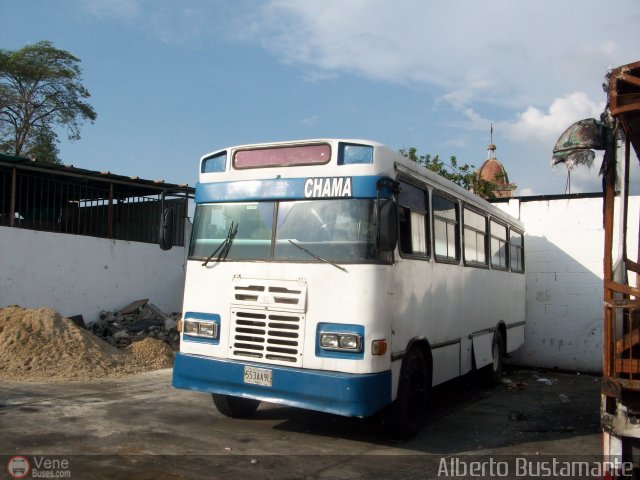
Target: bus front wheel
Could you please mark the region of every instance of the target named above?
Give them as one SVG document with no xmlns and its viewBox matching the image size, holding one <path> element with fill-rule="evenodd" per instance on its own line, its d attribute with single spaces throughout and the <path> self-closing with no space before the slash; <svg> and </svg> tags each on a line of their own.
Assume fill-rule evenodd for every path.
<svg viewBox="0 0 640 480">
<path fill-rule="evenodd" d="M 426 417 L 427 405 L 431 383 L 431 371 L 421 349 L 413 346 L 404 359 L 399 381 L 397 398 L 387 409 L 383 415 L 383 421 L 385 428 L 392 436 L 402 439 L 408 439 L 414 436 L 419 432 Z"/>
<path fill-rule="evenodd" d="M 253 417 L 260 404 L 259 400 L 250 399 L 221 394 L 212 394 L 213 402 L 220 413 L 228 417 L 235 418 L 248 418 Z"/>
</svg>

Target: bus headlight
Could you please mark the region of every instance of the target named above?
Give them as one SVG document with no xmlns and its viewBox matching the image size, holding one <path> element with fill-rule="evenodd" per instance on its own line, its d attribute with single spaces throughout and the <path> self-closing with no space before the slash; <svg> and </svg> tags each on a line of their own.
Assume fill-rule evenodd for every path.
<svg viewBox="0 0 640 480">
<path fill-rule="evenodd" d="M 320 344 L 322 348 L 329 349 L 337 349 L 339 346 L 339 334 L 333 333 L 326 333 L 322 332 L 320 335 Z"/>
<path fill-rule="evenodd" d="M 360 336 L 352 334 L 341 334 L 339 338 L 339 347 L 342 349 L 358 351 L 360 348 Z"/>
<path fill-rule="evenodd" d="M 217 323 L 213 322 L 195 321 L 189 320 L 185 320 L 183 326 L 185 336 L 186 335 L 197 336 L 202 337 L 213 338 L 217 338 L 218 334 L 218 327 Z"/>
<path fill-rule="evenodd" d="M 183 326 L 184 334 L 189 335 L 197 335 L 198 333 L 198 322 L 188 320 L 184 320 Z"/>
<path fill-rule="evenodd" d="M 362 345 L 362 339 L 361 335 L 349 333 L 320 332 L 320 347 L 329 350 L 341 350 L 353 352 L 360 352 Z"/>
<path fill-rule="evenodd" d="M 211 322 L 200 322 L 199 326 L 199 330 L 198 332 L 200 336 L 204 336 L 214 338 L 217 336 L 217 325 Z"/>
</svg>

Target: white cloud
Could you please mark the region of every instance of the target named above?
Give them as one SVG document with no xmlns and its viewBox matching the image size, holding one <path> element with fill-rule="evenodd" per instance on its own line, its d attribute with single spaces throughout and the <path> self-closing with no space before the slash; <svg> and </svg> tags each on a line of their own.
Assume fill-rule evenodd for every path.
<svg viewBox="0 0 640 480">
<path fill-rule="evenodd" d="M 592 100 L 584 92 L 573 92 L 552 100 L 548 107 L 543 109 L 531 106 L 516 114 L 513 119 L 496 123 L 496 130 L 505 141 L 498 144 L 508 144 L 513 167 L 512 176 L 523 188 L 518 194 L 523 196 L 525 192 L 555 189 L 554 193 L 574 193 L 600 191 L 601 187 L 598 172 L 602 159 L 602 154 L 597 152 L 593 167 L 582 166 L 574 168 L 571 172 L 570 187 L 567 185 L 568 173 L 565 165 L 558 165 L 552 169 L 550 165 L 554 146 L 561 134 L 573 123 L 584 118 L 599 118 L 606 105 Z M 535 186 L 530 185 L 534 182 Z"/>
<path fill-rule="evenodd" d="M 600 88 L 606 68 L 637 60 L 638 31 L 640 4 L 637 0 L 617 0 L 615 9 L 603 7 L 599 0 L 501 0 L 440 2 L 435 0 L 332 0 L 311 1 L 289 0 L 236 0 L 232 2 L 201 0 L 178 2 L 170 0 L 80 0 L 85 17 L 117 21 L 163 42 L 200 44 L 220 49 L 221 42 L 242 40 L 252 48 L 264 48 L 279 61 L 296 67 L 289 70 L 310 82 L 332 81 L 340 89 L 336 76 L 349 75 L 411 89 L 433 100 L 433 112 L 426 112 L 411 138 L 414 143 L 430 141 L 430 148 L 453 146 L 458 157 L 476 163 L 489 139 L 489 125 L 493 122 L 499 151 L 508 166 L 513 181 L 523 186 L 523 191 L 546 192 L 548 188 L 563 188 L 565 169 L 549 170 L 550 153 L 558 137 L 573 121 L 601 114 L 605 95 Z M 595 179 L 574 172 L 571 187 L 589 189 Z M 317 116 L 302 117 L 298 124 L 312 127 L 319 120 Z M 416 123 L 407 106 L 407 122 Z"/>
<path fill-rule="evenodd" d="M 457 90 L 448 93 L 444 95 L 439 99 L 435 102 L 438 104 L 442 101 L 444 101 L 450 105 L 457 109 L 461 109 L 470 103 L 473 97 L 471 91 L 467 90 Z"/>
<path fill-rule="evenodd" d="M 121 23 L 131 28 L 139 29 L 163 43 L 170 44 L 178 44 L 193 41 L 197 42 L 204 38 L 204 32 L 209 30 L 208 25 L 208 18 L 212 17 L 215 10 L 212 5 L 208 5 L 197 2 L 188 2 L 180 3 L 168 1 L 130 0 L 81 0 L 81 9 L 91 18 L 101 21 L 113 21 Z"/>
<path fill-rule="evenodd" d="M 573 168 L 570 172 L 563 166 L 559 166 L 554 170 L 554 174 L 569 179 L 569 185 L 567 193 L 580 193 L 602 191 L 601 177 L 599 175 L 599 170 L 601 163 L 601 155 L 591 167 L 582 166 Z"/>
<path fill-rule="evenodd" d="M 272 0 L 252 13 L 242 34 L 250 40 L 258 40 L 284 63 L 303 65 L 316 72 L 351 73 L 370 78 L 403 84 L 414 83 L 436 86 L 443 91 L 441 97 L 458 105 L 474 102 L 486 102 L 520 108 L 528 104 L 539 105 L 567 92 L 579 90 L 595 96 L 606 67 L 635 60 L 637 39 L 635 19 L 640 11 L 640 4 L 635 0 L 620 0 L 615 10 L 602 8 L 597 0 L 523 0 L 516 2 L 505 0 L 438 2 L 434 0 L 324 0 L 320 2 L 303 2 L 296 0 Z"/>
<path fill-rule="evenodd" d="M 553 145 L 566 128 L 576 121 L 586 118 L 598 118 L 604 109 L 604 102 L 599 103 L 591 100 L 584 92 L 574 92 L 553 100 L 546 112 L 532 106 L 517 114 L 516 122 L 505 122 L 500 125 L 510 136 L 512 140 L 531 142 L 537 142 Z"/>
<path fill-rule="evenodd" d="M 318 115 L 315 115 L 315 114 L 310 117 L 308 117 L 304 119 L 300 122 L 303 126 L 307 126 L 308 127 L 316 125 L 319 118 Z"/>
<path fill-rule="evenodd" d="M 319 71 L 308 71 L 304 73 L 303 77 L 306 81 L 313 82 L 317 82 L 332 79 L 337 77 L 337 74 L 335 72 Z"/>
<path fill-rule="evenodd" d="M 522 189 L 517 189 L 515 193 L 516 196 L 532 196 L 537 195 L 539 194 L 532 189 L 530 188 L 524 188 Z"/>
<path fill-rule="evenodd" d="M 449 146 L 458 147 L 464 147 L 468 145 L 468 139 L 462 138 L 455 138 L 449 140 L 445 142 L 445 145 Z"/>
<path fill-rule="evenodd" d="M 90 15 L 98 18 L 124 21 L 128 23 L 135 21 L 142 14 L 142 7 L 138 0 L 112 0 L 108 1 L 96 0 L 85 0 L 82 4 L 82 8 Z"/>
</svg>

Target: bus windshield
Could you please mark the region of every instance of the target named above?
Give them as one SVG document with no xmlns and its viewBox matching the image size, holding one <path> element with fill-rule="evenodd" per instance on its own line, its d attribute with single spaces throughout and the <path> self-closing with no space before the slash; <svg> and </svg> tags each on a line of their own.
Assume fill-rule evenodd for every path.
<svg viewBox="0 0 640 480">
<path fill-rule="evenodd" d="M 327 200 L 201 204 L 196 207 L 189 257 L 193 259 L 205 259 L 212 255 L 226 240 L 232 224 L 237 227 L 237 232 L 225 257 L 227 261 L 234 260 L 320 261 L 310 254 L 332 261 L 349 262 L 382 260 L 375 248 L 375 230 L 374 219 L 375 203 L 373 199 L 333 199 Z"/>
</svg>

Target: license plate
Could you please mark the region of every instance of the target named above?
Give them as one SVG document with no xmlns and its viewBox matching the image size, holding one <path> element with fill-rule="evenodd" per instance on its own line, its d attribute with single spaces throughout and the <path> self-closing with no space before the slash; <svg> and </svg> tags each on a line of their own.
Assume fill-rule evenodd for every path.
<svg viewBox="0 0 640 480">
<path fill-rule="evenodd" d="M 271 387 L 272 385 L 272 370 L 247 366 L 244 366 L 244 383 L 253 384 Z"/>
</svg>

